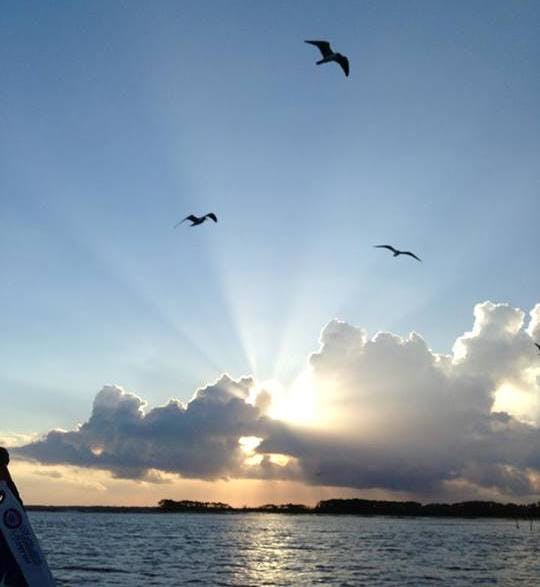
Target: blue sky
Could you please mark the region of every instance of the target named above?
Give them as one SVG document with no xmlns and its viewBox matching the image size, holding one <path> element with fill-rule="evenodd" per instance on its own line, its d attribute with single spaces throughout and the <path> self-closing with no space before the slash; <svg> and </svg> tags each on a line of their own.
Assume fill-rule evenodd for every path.
<svg viewBox="0 0 540 587">
<path fill-rule="evenodd" d="M 529 309 L 539 300 L 538 237 L 540 170 L 540 38 L 540 5 L 535 2 L 130 2 L 13 2 L 5 2 L 1 21 L 0 158 L 0 332 L 2 428 L 16 432 L 43 431 L 55 426 L 71 427 L 85 417 L 96 391 L 105 383 L 121 384 L 156 405 L 173 396 L 187 401 L 195 389 L 225 372 L 290 381 L 316 348 L 320 330 L 334 316 L 370 330 L 419 331 L 436 351 L 447 352 L 455 338 L 470 327 L 473 304 L 490 299 Z M 311 38 L 328 39 L 352 61 L 350 79 L 332 64 L 316 68 L 317 51 L 302 41 Z M 216 211 L 220 224 L 173 230 L 172 225 L 186 214 Z M 385 242 L 416 251 L 425 261 L 396 260 L 371 245 Z"/>
</svg>

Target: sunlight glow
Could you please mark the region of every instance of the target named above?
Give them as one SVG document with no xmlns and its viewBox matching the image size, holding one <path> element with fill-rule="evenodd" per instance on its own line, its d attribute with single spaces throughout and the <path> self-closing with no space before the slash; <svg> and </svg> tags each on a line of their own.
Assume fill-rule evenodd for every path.
<svg viewBox="0 0 540 587">
<path fill-rule="evenodd" d="M 267 381 L 263 383 L 262 387 L 270 392 L 272 396 L 272 403 L 268 414 L 273 418 L 298 424 L 314 424 L 321 420 L 320 414 L 317 409 L 316 392 L 313 379 L 313 375 L 309 369 L 305 369 L 293 382 L 289 388 L 285 388 L 282 384 L 274 380 Z"/>
<path fill-rule="evenodd" d="M 243 437 L 240 437 L 238 442 L 241 449 L 245 455 L 244 463 L 249 466 L 258 465 L 263 461 L 264 455 L 255 452 L 257 447 L 259 446 L 263 439 L 259 437 L 253 436 L 247 436 Z"/>
<path fill-rule="evenodd" d="M 263 439 L 259 437 L 253 436 L 245 436 L 239 438 L 239 444 L 242 450 L 246 455 L 250 456 L 254 454 L 256 448 L 259 446 Z"/>
<path fill-rule="evenodd" d="M 276 453 L 274 454 L 270 454 L 270 462 L 279 466 L 285 467 L 291 460 L 291 458 L 286 455 Z"/>
<path fill-rule="evenodd" d="M 247 436 L 239 438 L 239 444 L 246 457 L 244 461 L 245 465 L 260 465 L 264 458 L 267 456 L 271 463 L 282 467 L 287 465 L 291 459 L 287 455 L 270 453 L 266 455 L 255 452 L 258 446 L 259 446 L 263 439 L 259 437 L 251 436 Z"/>
<path fill-rule="evenodd" d="M 252 455 L 247 457 L 244 461 L 245 464 L 249 466 L 253 466 L 260 465 L 264 458 L 264 455 L 256 453 Z"/>
<path fill-rule="evenodd" d="M 538 420 L 540 413 L 540 403 L 538 399 L 537 394 L 525 391 L 507 383 L 501 386 L 497 391 L 495 395 L 495 400 L 492 409 L 493 412 L 506 412 L 517 419 L 527 423 L 533 424 Z"/>
</svg>

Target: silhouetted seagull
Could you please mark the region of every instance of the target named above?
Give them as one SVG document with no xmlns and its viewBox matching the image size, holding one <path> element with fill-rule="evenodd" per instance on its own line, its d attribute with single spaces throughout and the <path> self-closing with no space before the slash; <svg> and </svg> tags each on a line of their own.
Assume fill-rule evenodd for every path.
<svg viewBox="0 0 540 587">
<path fill-rule="evenodd" d="M 198 217 L 194 215 L 190 215 L 185 218 L 181 221 L 177 223 L 174 227 L 175 228 L 187 220 L 191 221 L 191 226 L 195 226 L 201 224 L 205 222 L 208 217 L 216 223 L 218 222 L 217 216 L 213 213 L 209 213 L 201 217 Z"/>
<path fill-rule="evenodd" d="M 306 40 L 305 42 L 312 45 L 316 46 L 320 51 L 322 55 L 323 59 L 315 63 L 318 65 L 326 63 L 333 61 L 337 62 L 343 70 L 347 78 L 349 74 L 349 62 L 347 57 L 339 53 L 335 53 L 331 48 L 329 42 L 325 41 L 310 40 Z"/>
<path fill-rule="evenodd" d="M 412 257 L 420 262 L 421 262 L 421 259 L 413 253 L 409 251 L 400 251 L 389 245 L 376 245 L 373 247 L 378 248 L 384 248 L 389 250 L 393 252 L 393 256 L 396 257 L 400 255 L 407 255 Z"/>
<path fill-rule="evenodd" d="M 537 348 L 539 351 L 539 356 L 540 354 L 540 344 L 539 344 L 535 342 L 536 343 L 534 343 Z"/>
</svg>

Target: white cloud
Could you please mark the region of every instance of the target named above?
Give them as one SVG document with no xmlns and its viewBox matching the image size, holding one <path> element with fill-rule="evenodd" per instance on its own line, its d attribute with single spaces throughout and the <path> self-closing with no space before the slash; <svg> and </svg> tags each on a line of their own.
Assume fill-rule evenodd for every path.
<svg viewBox="0 0 540 587">
<path fill-rule="evenodd" d="M 367 333 L 344 322 L 332 321 L 322 330 L 320 350 L 310 357 L 312 390 L 326 419 L 310 429 L 267 417 L 272 399 L 268 391 L 259 392 L 251 377 L 236 381 L 227 376 L 199 391 L 186 406 L 175 400 L 146 412 L 144 401 L 116 386 L 105 386 L 96 396 L 91 418 L 78 429 L 70 432 L 52 431 L 41 441 L 29 443 L 16 454 L 51 464 L 70 464 L 111 470 L 115 476 L 159 481 L 158 471 L 203 479 L 241 477 L 303 480 L 307 483 L 368 489 L 377 488 L 423 496 L 454 495 L 458 488 L 466 488 L 468 494 L 537 495 L 540 469 L 540 415 L 536 409 L 540 395 L 540 362 L 532 340 L 540 338 L 540 304 L 533 309 L 528 325 L 523 311 L 506 305 L 487 302 L 475 306 L 473 329 L 457 339 L 451 354 L 435 354 L 417 332 L 405 337 L 381 332 L 370 338 Z M 253 437 L 264 439 L 254 451 L 263 457 L 247 459 L 239 439 Z M 287 455 L 288 460 L 274 455 Z"/>
<path fill-rule="evenodd" d="M 535 305 L 535 307 L 531 310 L 530 314 L 531 320 L 527 331 L 534 340 L 540 344 L 540 303 Z"/>
<path fill-rule="evenodd" d="M 34 434 L 30 434 L 18 433 L 6 431 L 0 431 L 0 446 L 11 446 L 9 447 L 21 446 L 29 443 L 38 439 L 38 435 Z"/>
</svg>

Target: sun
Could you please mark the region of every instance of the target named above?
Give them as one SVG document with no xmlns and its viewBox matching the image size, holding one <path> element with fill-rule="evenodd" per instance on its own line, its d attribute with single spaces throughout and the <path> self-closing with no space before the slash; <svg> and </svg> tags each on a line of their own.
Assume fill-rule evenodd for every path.
<svg viewBox="0 0 540 587">
<path fill-rule="evenodd" d="M 321 419 L 319 411 L 317 409 L 317 398 L 316 389 L 313 376 L 310 370 L 306 369 L 294 380 L 290 386 L 286 387 L 278 381 L 274 380 L 269 380 L 262 383 L 261 388 L 265 389 L 271 393 L 272 401 L 268 416 L 273 418 L 279 420 L 301 425 L 316 425 Z"/>
</svg>

